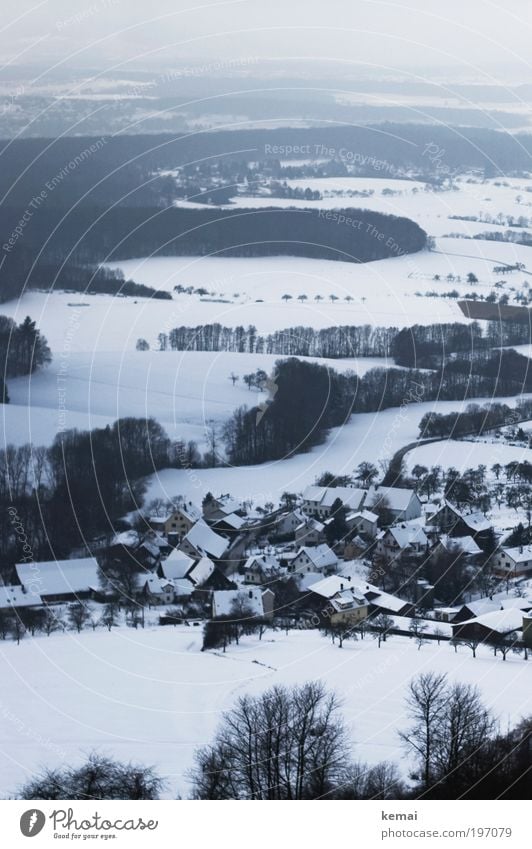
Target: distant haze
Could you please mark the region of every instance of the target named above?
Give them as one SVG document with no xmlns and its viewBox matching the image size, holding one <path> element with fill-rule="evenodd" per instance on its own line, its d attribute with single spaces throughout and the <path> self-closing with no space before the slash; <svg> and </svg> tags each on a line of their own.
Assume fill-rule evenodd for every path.
<svg viewBox="0 0 532 849">
<path fill-rule="evenodd" d="M 245 57 L 260 65 L 267 59 L 281 60 L 281 67 L 269 66 L 270 72 L 291 74 L 317 60 L 322 73 L 333 63 L 335 71 L 358 73 L 362 64 L 382 74 L 407 69 L 421 74 L 426 67 L 446 69 L 456 77 L 497 81 L 506 75 L 526 79 L 529 72 L 532 14 L 531 0 L 444 0 L 266 0 L 124 0 L 36 0 L 3 0 L 0 33 L 0 65 L 41 65 L 48 70 L 89 68 L 115 72 L 174 67 L 192 61 L 205 63 L 205 75 L 220 72 L 214 63 L 230 63 Z"/>
</svg>

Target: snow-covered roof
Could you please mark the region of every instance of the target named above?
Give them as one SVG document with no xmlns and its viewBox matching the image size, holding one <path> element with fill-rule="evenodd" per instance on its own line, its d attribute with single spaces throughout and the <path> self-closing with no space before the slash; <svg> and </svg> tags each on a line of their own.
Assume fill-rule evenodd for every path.
<svg viewBox="0 0 532 849">
<path fill-rule="evenodd" d="M 150 574 L 144 578 L 143 583 L 144 588 L 152 595 L 159 595 L 169 591 L 169 589 L 173 589 L 173 583 L 164 578 L 161 578 L 154 574 Z"/>
<path fill-rule="evenodd" d="M 174 549 L 166 559 L 161 562 L 161 569 L 165 577 L 169 579 L 180 579 L 185 577 L 194 564 L 194 559 L 183 552 L 176 549 Z"/>
<path fill-rule="evenodd" d="M 276 557 L 270 554 L 258 554 L 248 557 L 244 565 L 244 569 L 247 570 L 257 568 L 265 572 L 271 571 L 276 572 L 280 569 L 280 565 Z"/>
<path fill-rule="evenodd" d="M 188 573 L 187 577 L 192 581 L 195 586 L 201 586 L 212 574 L 215 568 L 215 564 L 208 557 L 202 557 L 196 564 L 192 570 Z"/>
<path fill-rule="evenodd" d="M 172 582 L 174 586 L 175 595 L 179 597 L 184 597 L 188 598 L 194 590 L 194 586 L 191 581 L 187 577 L 182 579 L 174 579 Z"/>
<path fill-rule="evenodd" d="M 532 545 L 527 545 L 523 546 L 511 548 L 503 548 L 502 550 L 507 557 L 517 563 L 525 562 L 532 559 Z"/>
<path fill-rule="evenodd" d="M 414 525 L 403 524 L 390 527 L 387 532 L 394 538 L 400 548 L 403 549 L 411 545 L 428 545 L 428 539 L 422 527 Z"/>
<path fill-rule="evenodd" d="M 216 500 L 217 506 L 220 511 L 227 515 L 242 510 L 242 504 L 231 496 L 227 494 L 225 495 L 220 495 Z"/>
<path fill-rule="evenodd" d="M 199 521 L 202 517 L 202 512 L 193 502 L 189 501 L 188 502 L 184 501 L 176 506 L 175 512 L 171 514 L 172 516 L 176 512 L 179 512 L 186 516 L 190 521 L 195 522 Z"/>
<path fill-rule="evenodd" d="M 132 529 L 130 529 L 115 535 L 112 541 L 111 545 L 122 545 L 128 547 L 138 547 L 140 539 L 138 532 Z"/>
<path fill-rule="evenodd" d="M 42 596 L 82 592 L 88 592 L 90 588 L 99 586 L 98 563 L 94 557 L 78 559 L 16 564 L 17 576 L 26 589 L 38 591 Z"/>
<path fill-rule="evenodd" d="M 239 530 L 244 524 L 245 526 L 247 520 L 235 513 L 231 513 L 223 516 L 219 521 L 222 521 L 229 525 L 232 529 Z"/>
<path fill-rule="evenodd" d="M 358 518 L 362 518 L 371 523 L 374 523 L 378 521 L 378 515 L 373 512 L 369 510 L 362 510 L 358 511 L 349 513 L 346 517 L 346 521 L 353 521 Z"/>
<path fill-rule="evenodd" d="M 363 504 L 367 491 L 353 487 L 322 487 L 313 485 L 307 487 L 303 493 L 303 500 L 316 503 L 325 508 L 330 508 L 338 498 L 345 506 L 352 510 L 359 510 Z"/>
<path fill-rule="evenodd" d="M 372 597 L 369 599 L 373 606 L 394 612 L 394 613 L 398 613 L 408 602 L 394 595 L 381 591 L 375 588 L 366 591 L 366 595 L 369 591 Z"/>
<path fill-rule="evenodd" d="M 41 596 L 32 592 L 25 592 L 22 586 L 18 585 L 9 585 L 7 586 L 0 586 L 0 609 L 18 608 L 36 606 L 42 604 Z"/>
<path fill-rule="evenodd" d="M 335 554 L 325 542 L 317 546 L 303 546 L 297 553 L 297 557 L 302 553 L 304 553 L 315 567 L 318 570 L 333 566 L 338 562 L 337 556 Z"/>
<path fill-rule="evenodd" d="M 491 523 L 482 512 L 475 512 L 473 513 L 462 514 L 462 518 L 469 528 L 476 532 L 488 530 L 491 526 Z"/>
<path fill-rule="evenodd" d="M 301 574 L 298 578 L 298 583 L 300 591 L 303 592 L 311 588 L 315 584 L 319 583 L 322 579 L 322 574 L 318 572 L 309 572 Z"/>
<path fill-rule="evenodd" d="M 443 533 L 440 538 L 440 542 L 443 547 L 448 550 L 457 548 L 465 554 L 472 555 L 477 555 L 483 552 L 482 550 L 471 536 L 457 537 L 451 537 Z"/>
<path fill-rule="evenodd" d="M 184 539 L 189 542 L 192 546 L 202 554 L 213 556 L 217 558 L 221 558 L 228 546 L 228 540 L 216 533 L 201 519 L 189 530 Z"/>
<path fill-rule="evenodd" d="M 349 604 L 366 604 L 363 588 L 349 581 L 351 580 L 334 575 L 308 585 L 308 589 L 312 592 L 320 596 L 329 600 L 336 598 L 340 600 L 339 609 Z"/>
<path fill-rule="evenodd" d="M 478 624 L 490 630 L 498 631 L 502 634 L 521 629 L 522 625 L 523 615 L 522 610 L 510 609 L 492 611 L 456 624 L 457 628 L 463 625 Z"/>
<path fill-rule="evenodd" d="M 235 620 L 239 618 L 239 610 L 245 615 L 264 616 L 263 595 L 263 590 L 258 587 L 245 588 L 247 589 L 215 591 L 213 594 L 213 617 L 228 616 L 234 616 Z"/>
<path fill-rule="evenodd" d="M 407 509 L 412 499 L 417 497 L 415 491 L 411 489 L 396 487 L 377 486 L 370 489 L 368 493 L 368 497 L 375 496 L 378 502 L 384 499 L 386 500 L 391 510 L 398 511 L 402 511 Z"/>
<path fill-rule="evenodd" d="M 308 530 L 313 530 L 319 532 L 323 532 L 325 525 L 314 517 L 304 517 L 303 521 L 297 526 L 295 530 L 297 531 L 305 529 Z"/>
</svg>

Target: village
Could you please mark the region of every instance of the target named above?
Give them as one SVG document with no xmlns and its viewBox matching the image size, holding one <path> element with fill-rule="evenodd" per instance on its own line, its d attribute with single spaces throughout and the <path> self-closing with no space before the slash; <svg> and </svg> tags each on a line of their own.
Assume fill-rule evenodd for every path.
<svg viewBox="0 0 532 849">
<path fill-rule="evenodd" d="M 0 636 L 19 640 L 26 635 L 92 627 L 171 625 L 204 626 L 204 648 L 226 647 L 242 635 L 271 629 L 321 629 L 342 647 L 344 640 L 370 633 L 380 642 L 395 633 L 416 639 L 419 648 L 428 640 L 466 646 L 474 653 L 482 642 L 505 660 L 510 651 L 526 658 L 532 645 L 532 545 L 509 546 L 483 513 L 461 510 L 446 499 L 422 501 L 415 489 L 367 483 L 363 486 L 310 485 L 299 495 L 284 494 L 281 506 L 255 511 L 226 494 L 215 497 L 209 492 L 200 506 L 182 498 L 152 503 L 123 530 L 111 537 L 92 541 L 92 555 L 82 549 L 72 553 L 72 559 L 46 562 L 21 561 L 13 569 L 12 580 L 0 586 Z"/>
</svg>

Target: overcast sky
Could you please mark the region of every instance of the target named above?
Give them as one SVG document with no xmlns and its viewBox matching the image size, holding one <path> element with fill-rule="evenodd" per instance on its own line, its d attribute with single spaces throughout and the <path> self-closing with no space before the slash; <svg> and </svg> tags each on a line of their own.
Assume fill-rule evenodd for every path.
<svg viewBox="0 0 532 849">
<path fill-rule="evenodd" d="M 496 65 L 508 67 L 526 79 L 532 40 L 532 0 L 373 0 L 34 0 L 2 0 L 2 22 L 0 26 L 0 58 L 3 65 L 43 63 L 50 67 L 59 63 L 64 67 L 135 68 L 172 67 L 195 60 L 214 62 L 246 56 L 259 60 L 271 58 L 284 60 L 287 69 L 299 59 L 337 60 L 346 63 L 368 63 L 380 71 L 403 67 L 450 66 L 473 77 L 477 69 L 490 73 Z"/>
</svg>

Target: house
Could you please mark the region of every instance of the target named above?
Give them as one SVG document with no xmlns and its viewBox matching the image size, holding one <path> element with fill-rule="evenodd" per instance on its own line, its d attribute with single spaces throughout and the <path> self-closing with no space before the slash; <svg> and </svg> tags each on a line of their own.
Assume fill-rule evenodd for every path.
<svg viewBox="0 0 532 849">
<path fill-rule="evenodd" d="M 483 554 L 482 550 L 475 541 L 472 536 L 452 537 L 446 534 L 442 534 L 433 547 L 431 551 L 431 557 L 437 556 L 444 553 L 453 553 L 463 555 L 468 561 L 473 562 L 481 555 Z"/>
<path fill-rule="evenodd" d="M 349 561 L 361 558 L 368 554 L 369 546 L 361 536 L 357 535 L 350 540 L 346 540 L 344 544 L 342 556 L 345 561 Z"/>
<path fill-rule="evenodd" d="M 511 608 L 492 611 L 459 623 L 452 623 L 453 639 L 474 639 L 484 642 L 496 642 L 506 635 L 516 632 L 522 628 L 523 620 L 523 613 L 520 609 Z"/>
<path fill-rule="evenodd" d="M 160 577 L 154 574 L 146 576 L 141 576 L 140 583 L 142 588 L 141 591 L 145 597 L 149 604 L 170 604 L 174 602 L 175 598 L 175 588 L 173 582 Z"/>
<path fill-rule="evenodd" d="M 203 517 L 200 509 L 190 501 L 184 501 L 178 504 L 174 509 L 162 517 L 154 516 L 148 517 L 148 522 L 153 529 L 161 532 L 167 536 L 175 533 L 179 538 L 187 534 L 191 527 Z"/>
<path fill-rule="evenodd" d="M 414 522 L 410 523 L 405 523 L 398 525 L 394 525 L 379 533 L 375 550 L 378 555 L 384 557 L 388 562 L 404 553 L 416 556 L 424 555 L 428 549 L 429 541 L 421 525 Z"/>
<path fill-rule="evenodd" d="M 296 509 L 278 515 L 274 523 L 274 529 L 276 536 L 289 538 L 293 536 L 297 527 L 299 527 L 303 521 L 304 515 L 301 510 Z"/>
<path fill-rule="evenodd" d="M 346 523 L 349 530 L 354 532 L 371 538 L 375 537 L 378 531 L 378 515 L 367 509 L 365 510 L 352 512 L 346 515 Z"/>
<path fill-rule="evenodd" d="M 484 598 L 474 601 L 467 602 L 460 606 L 450 621 L 454 623 L 461 623 L 488 613 L 512 609 L 523 611 L 527 611 L 532 609 L 532 600 L 526 598 L 513 596 L 515 597 L 491 598 Z"/>
<path fill-rule="evenodd" d="M 364 585 L 364 594 L 370 606 L 370 615 L 383 613 L 388 615 L 407 616 L 411 616 L 415 606 L 410 602 L 408 602 L 392 594 L 385 592 L 370 584 Z"/>
<path fill-rule="evenodd" d="M 373 505 L 372 508 L 386 507 L 393 518 L 393 523 L 407 521 L 418 518 L 422 516 L 422 504 L 416 492 L 410 489 L 395 487 L 377 486 L 373 486 L 368 490 L 366 502 L 367 505 Z"/>
<path fill-rule="evenodd" d="M 42 600 L 39 593 L 28 592 L 23 586 L 17 585 L 2 585 L 0 588 L 0 610 L 14 610 L 35 607 L 42 605 Z"/>
<path fill-rule="evenodd" d="M 216 560 L 221 560 L 229 545 L 229 541 L 224 537 L 218 534 L 209 527 L 204 520 L 200 520 L 190 529 L 179 545 L 179 549 L 183 552 L 195 558 L 210 557 Z"/>
<path fill-rule="evenodd" d="M 358 511 L 362 509 L 366 495 L 366 491 L 352 487 L 322 487 L 313 485 L 306 488 L 302 496 L 302 508 L 303 512 L 310 516 L 320 519 L 324 519 L 330 516 L 333 505 L 337 499 L 341 500 L 343 505 L 351 512 Z"/>
<path fill-rule="evenodd" d="M 223 617 L 232 617 L 236 620 L 246 618 L 273 619 L 275 594 L 269 589 L 262 589 L 257 587 L 240 590 L 214 591 L 212 598 L 212 618 L 217 619 Z"/>
<path fill-rule="evenodd" d="M 244 568 L 244 579 L 246 584 L 264 584 L 276 580 L 282 572 L 281 567 L 277 559 L 272 555 L 259 554 L 261 555 L 251 555 L 246 561 Z"/>
<path fill-rule="evenodd" d="M 228 494 L 221 495 L 217 498 L 207 496 L 203 503 L 203 519 L 210 524 L 217 521 L 230 514 L 235 513 L 243 517 L 247 514 L 242 504 Z"/>
<path fill-rule="evenodd" d="M 510 548 L 499 547 L 494 553 L 490 559 L 490 563 L 496 576 L 502 578 L 513 578 L 525 576 L 532 574 L 532 545 L 527 545 Z"/>
<path fill-rule="evenodd" d="M 439 509 L 426 519 L 426 525 L 452 537 L 460 537 L 471 536 L 478 543 L 486 539 L 491 530 L 491 523 L 482 512 L 467 513 L 462 512 L 445 499 Z"/>
<path fill-rule="evenodd" d="M 94 557 L 55 561 L 23 563 L 17 564 L 15 568 L 18 579 L 26 592 L 30 594 L 38 593 L 44 602 L 74 601 L 89 598 L 93 592 L 97 592 L 100 584 L 98 570 L 98 563 Z"/>
<path fill-rule="evenodd" d="M 172 580 L 177 579 L 179 580 L 187 576 L 195 562 L 194 558 L 175 548 L 165 560 L 161 561 L 157 570 L 159 577 Z"/>
<path fill-rule="evenodd" d="M 110 557 L 128 558 L 139 568 L 150 569 L 155 567 L 160 559 L 164 546 L 161 547 L 161 538 L 152 532 L 146 534 L 142 534 L 132 529 L 120 533 L 115 535 L 107 548 L 108 553 Z"/>
<path fill-rule="evenodd" d="M 317 545 L 325 541 L 325 525 L 320 521 L 312 517 L 304 517 L 303 521 L 295 528 L 295 540 L 300 545 Z"/>
<path fill-rule="evenodd" d="M 335 553 L 331 550 L 327 544 L 322 544 L 314 547 L 304 546 L 298 550 L 295 557 L 291 562 L 290 571 L 298 573 L 305 572 L 330 572 L 334 571 L 338 563 L 338 559 Z"/>
<path fill-rule="evenodd" d="M 329 621 L 334 625 L 343 623 L 353 625 L 368 617 L 369 612 L 369 605 L 362 591 L 348 579 L 336 575 L 332 575 L 308 586 L 308 591 L 309 596 L 308 601 L 323 621 Z"/>
<path fill-rule="evenodd" d="M 247 523 L 246 519 L 236 513 L 231 513 L 227 515 L 223 515 L 210 523 L 211 528 L 217 532 L 224 534 L 230 537 L 238 534 Z"/>
</svg>

